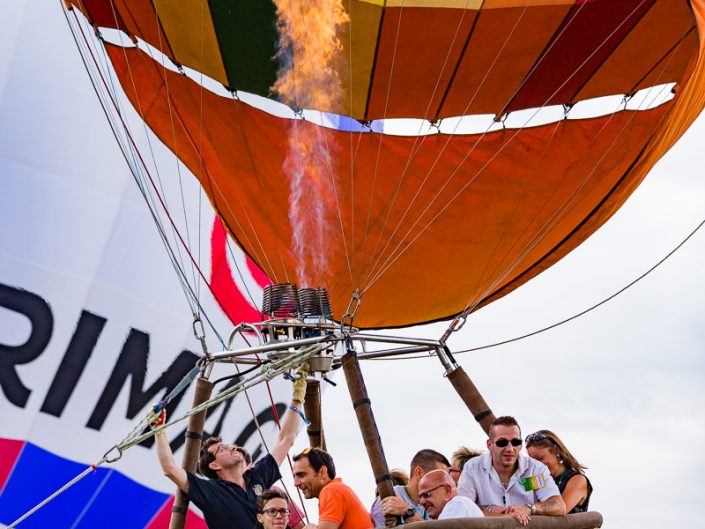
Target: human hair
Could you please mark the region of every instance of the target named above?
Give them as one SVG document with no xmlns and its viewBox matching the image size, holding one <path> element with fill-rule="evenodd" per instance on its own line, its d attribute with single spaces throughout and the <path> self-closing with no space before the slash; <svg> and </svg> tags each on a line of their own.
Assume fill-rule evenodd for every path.
<svg viewBox="0 0 705 529">
<path fill-rule="evenodd" d="M 548 430 L 540 430 L 526 437 L 526 449 L 532 446 L 540 448 L 548 448 L 555 447 L 555 454 L 559 462 L 578 473 L 583 474 L 583 470 L 588 468 L 579 463 L 556 434 Z"/>
<path fill-rule="evenodd" d="M 521 429 L 518 423 L 514 417 L 510 416 L 502 416 L 497 418 L 490 424 L 489 431 L 490 435 L 490 439 L 493 439 L 493 428 L 497 426 L 505 426 L 509 427 L 516 426 L 520 430 L 521 435 Z"/>
<path fill-rule="evenodd" d="M 302 452 L 293 457 L 294 462 L 298 461 L 304 457 L 308 459 L 309 463 L 316 473 L 318 472 L 322 466 L 326 466 L 328 472 L 328 476 L 330 479 L 334 479 L 336 474 L 335 467 L 333 460 L 329 453 L 318 448 L 307 448 Z"/>
<path fill-rule="evenodd" d="M 257 512 L 261 514 L 264 512 L 264 508 L 267 502 L 271 500 L 276 498 L 283 499 L 289 504 L 289 499 L 286 493 L 282 491 L 274 489 L 267 489 L 257 498 Z"/>
<path fill-rule="evenodd" d="M 393 485 L 396 486 L 400 485 L 405 487 L 408 483 L 410 478 L 406 471 L 398 468 L 393 468 L 395 469 L 391 469 L 390 473 Z M 375 487 L 375 495 L 379 497 L 379 491 L 378 487 Z"/>
<path fill-rule="evenodd" d="M 422 468 L 425 473 L 436 469 L 437 464 L 444 464 L 447 468 L 451 466 L 449 461 L 443 454 L 431 449 L 422 449 L 413 456 L 410 466 L 410 475 L 413 475 L 414 470 L 417 466 Z"/>
<path fill-rule="evenodd" d="M 451 461 L 453 462 L 457 461 L 458 465 L 458 470 L 462 470 L 467 462 L 471 459 L 475 457 L 479 456 L 483 453 L 480 450 L 472 449 L 465 446 L 461 446 L 451 455 Z"/>
<path fill-rule="evenodd" d="M 394 485 L 400 485 L 404 486 L 408 484 L 409 480 L 409 474 L 402 469 L 396 468 L 391 469 L 390 473 L 392 477 L 392 481 Z"/>
<path fill-rule="evenodd" d="M 198 469 L 201 474 L 211 479 L 217 479 L 218 477 L 217 473 L 209 466 L 215 459 L 215 455 L 208 449 L 216 444 L 224 442 L 220 436 L 213 436 L 206 439 L 201 445 Z M 244 460 L 247 465 L 251 464 L 252 460 L 251 456 L 247 450 L 240 446 L 236 446 L 236 450 L 242 455 Z"/>
</svg>

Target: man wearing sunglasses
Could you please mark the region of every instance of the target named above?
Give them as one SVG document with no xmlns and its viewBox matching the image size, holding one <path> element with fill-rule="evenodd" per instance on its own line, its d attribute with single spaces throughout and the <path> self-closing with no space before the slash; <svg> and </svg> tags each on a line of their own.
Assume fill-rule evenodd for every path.
<svg viewBox="0 0 705 529">
<path fill-rule="evenodd" d="M 297 411 L 304 402 L 308 374 L 305 363 L 298 371 L 299 378 L 294 382 L 291 409 L 284 416 L 278 438 L 269 453 L 250 466 L 251 457 L 243 447 L 224 443 L 220 437 L 207 438 L 202 444 L 198 470 L 209 479 L 202 479 L 184 469 L 176 463 L 164 430 L 158 431 L 155 435 L 158 458 L 165 476 L 175 483 L 187 498 L 201 509 L 209 529 L 229 529 L 233 527 L 250 528 L 257 524 L 257 497 L 281 478 L 279 468 L 293 444 L 301 418 Z M 156 428 L 166 419 L 163 415 L 152 427 Z"/>
<path fill-rule="evenodd" d="M 523 443 L 519 426 L 513 417 L 506 416 L 495 419 L 490 427 L 487 445 L 489 452 L 473 459 L 465 465 L 458 482 L 458 494 L 469 498 L 479 505 L 487 516 L 511 516 L 523 525 L 527 525 L 532 515 L 561 516 L 565 514 L 565 506 L 559 491 L 546 466 L 520 452 Z"/>
</svg>

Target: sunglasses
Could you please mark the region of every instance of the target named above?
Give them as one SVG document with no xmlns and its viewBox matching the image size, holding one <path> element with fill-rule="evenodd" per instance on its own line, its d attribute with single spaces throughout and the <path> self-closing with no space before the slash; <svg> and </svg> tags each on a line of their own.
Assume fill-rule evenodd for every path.
<svg viewBox="0 0 705 529">
<path fill-rule="evenodd" d="M 539 431 L 528 435 L 525 440 L 527 445 L 528 446 L 535 443 L 539 443 L 546 440 L 550 441 L 553 445 L 556 442 L 551 438 L 543 433 Z"/>
<path fill-rule="evenodd" d="M 446 486 L 445 484 L 441 484 L 428 490 L 424 492 L 420 492 L 417 496 L 421 499 L 426 499 L 430 498 L 433 492 L 438 489 Z"/>
<path fill-rule="evenodd" d="M 513 447 L 518 447 L 522 445 L 523 441 L 519 438 L 514 438 L 510 440 L 505 438 L 500 438 L 493 442 L 498 447 L 503 448 L 510 444 L 510 442 Z"/>
<path fill-rule="evenodd" d="M 286 508 L 280 509 L 269 508 L 271 509 L 267 509 L 263 510 L 263 513 L 273 518 L 277 516 L 285 517 L 289 515 L 290 513 L 290 509 Z"/>
</svg>

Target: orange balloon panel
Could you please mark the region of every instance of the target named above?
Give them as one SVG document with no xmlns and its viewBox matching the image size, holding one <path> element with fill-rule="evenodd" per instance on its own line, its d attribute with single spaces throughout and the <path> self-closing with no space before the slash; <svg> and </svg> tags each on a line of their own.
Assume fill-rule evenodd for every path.
<svg viewBox="0 0 705 529">
<path fill-rule="evenodd" d="M 566 120 L 544 126 L 474 135 L 404 137 L 326 129 L 306 121 L 279 118 L 238 101 L 217 96 L 179 74 L 166 71 L 139 51 L 107 48 L 128 96 L 136 107 L 149 110 L 141 117 L 193 171 L 235 239 L 274 281 L 296 280 L 298 263 L 292 251 L 292 230 L 289 219 L 290 176 L 283 170 L 294 123 L 299 136 L 323 139 L 332 160 L 316 190 L 302 200 L 303 207 L 312 212 L 321 201 L 336 206 L 325 211 L 321 235 L 327 267 L 310 271 L 316 286 L 328 287 L 336 316 L 340 317 L 355 289 L 363 291 L 362 304 L 354 324 L 366 327 L 394 327 L 447 318 L 474 304 L 480 304 L 512 289 L 562 257 L 585 237 L 585 225 L 591 234 L 624 201 L 645 172 L 632 170 L 674 102 L 646 111 L 624 111 L 608 116 L 584 120 Z M 166 99 L 165 74 L 168 82 L 172 116 Z"/>
</svg>

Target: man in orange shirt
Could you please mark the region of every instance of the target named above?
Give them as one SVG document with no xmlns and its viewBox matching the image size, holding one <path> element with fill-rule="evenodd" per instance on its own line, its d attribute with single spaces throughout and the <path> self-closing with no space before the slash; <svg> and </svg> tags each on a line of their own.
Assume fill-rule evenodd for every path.
<svg viewBox="0 0 705 529">
<path fill-rule="evenodd" d="M 338 478 L 335 477 L 335 467 L 331 456 L 325 451 L 315 448 L 308 448 L 293 458 L 294 463 L 293 467 L 294 485 L 301 490 L 305 498 L 319 498 L 319 514 L 318 529 L 369 529 L 373 527 L 369 513 L 354 492 Z M 317 525 L 309 524 L 303 529 L 313 529 Z"/>
</svg>

